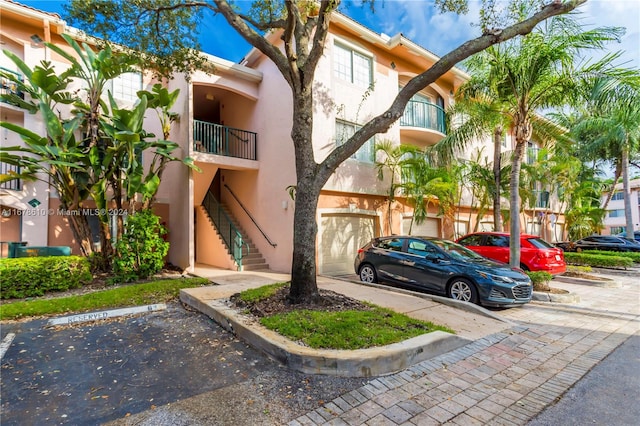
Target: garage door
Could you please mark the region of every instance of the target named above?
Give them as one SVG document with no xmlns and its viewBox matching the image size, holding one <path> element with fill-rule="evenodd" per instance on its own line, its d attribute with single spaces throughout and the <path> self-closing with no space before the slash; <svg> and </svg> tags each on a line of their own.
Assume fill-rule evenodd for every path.
<svg viewBox="0 0 640 426">
<path fill-rule="evenodd" d="M 411 229 L 410 235 L 421 236 L 439 237 L 439 226 L 440 220 L 436 218 L 427 218 L 419 225 L 414 222 L 412 226 L 411 223 L 412 217 L 404 217 L 403 220 L 403 232 L 407 235 L 409 235 L 409 230 Z"/>
<path fill-rule="evenodd" d="M 320 233 L 320 272 L 324 274 L 333 275 L 350 274 L 354 273 L 353 264 L 358 249 L 370 241 L 375 235 L 375 226 L 374 217 L 370 216 L 343 214 L 329 214 L 321 216 Z"/>
</svg>

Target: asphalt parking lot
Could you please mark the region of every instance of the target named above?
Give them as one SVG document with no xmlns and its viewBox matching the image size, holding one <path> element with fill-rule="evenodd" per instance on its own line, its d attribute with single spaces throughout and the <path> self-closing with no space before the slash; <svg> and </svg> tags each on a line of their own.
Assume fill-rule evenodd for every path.
<svg viewBox="0 0 640 426">
<path fill-rule="evenodd" d="M 93 425 L 107 422 L 197 396 L 208 396 L 211 400 L 205 401 L 206 415 L 220 424 L 246 424 L 246 418 L 254 425 L 257 419 L 264 419 L 264 424 L 276 424 L 295 417 L 363 384 L 364 380 L 305 375 L 290 371 L 235 338 L 201 313 L 188 310 L 178 303 L 168 304 L 166 310 L 135 316 L 47 329 L 45 320 L 2 324 L 1 337 L 15 332 L 15 338 L 2 359 L 1 370 L 1 425 Z"/>
</svg>

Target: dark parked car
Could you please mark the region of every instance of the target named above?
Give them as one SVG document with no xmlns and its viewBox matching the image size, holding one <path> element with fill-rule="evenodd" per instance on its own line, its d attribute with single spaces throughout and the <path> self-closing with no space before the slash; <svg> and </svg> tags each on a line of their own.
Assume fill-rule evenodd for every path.
<svg viewBox="0 0 640 426">
<path fill-rule="evenodd" d="M 507 265 L 490 260 L 454 242 L 428 237 L 400 236 L 378 237 L 359 250 L 354 263 L 354 268 L 362 282 L 385 282 L 420 291 L 425 291 L 447 296 L 454 299 L 495 307 L 523 304 L 529 302 L 532 296 L 532 284 L 530 279 L 520 268 L 511 268 Z"/>
<path fill-rule="evenodd" d="M 634 231 L 633 238 L 636 241 L 640 242 L 640 231 Z M 618 237 L 626 238 L 626 231 L 621 232 L 621 233 L 615 235 Z"/>
<path fill-rule="evenodd" d="M 566 251 L 600 250 L 609 251 L 632 252 L 640 252 L 640 243 L 630 239 L 614 236 L 593 235 L 574 242 L 569 242 L 559 243 L 556 245 Z"/>
<path fill-rule="evenodd" d="M 544 271 L 554 274 L 560 274 L 566 272 L 566 266 L 563 251 L 537 236 L 528 234 L 521 234 L 520 239 L 521 253 L 520 260 L 521 268 L 525 270 L 534 271 Z M 508 233 L 496 232 L 479 232 L 466 235 L 457 240 L 458 243 L 468 248 L 485 257 L 505 263 L 509 263 L 510 253 L 510 236 Z"/>
</svg>

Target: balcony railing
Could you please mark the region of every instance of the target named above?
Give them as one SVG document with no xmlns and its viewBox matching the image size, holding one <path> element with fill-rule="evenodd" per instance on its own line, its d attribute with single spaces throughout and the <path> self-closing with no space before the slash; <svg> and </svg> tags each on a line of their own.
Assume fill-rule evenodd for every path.
<svg viewBox="0 0 640 426">
<path fill-rule="evenodd" d="M 13 81 L 1 74 L 3 73 L 15 75 L 19 81 L 23 81 L 23 77 L 18 73 L 14 71 L 1 67 L 0 68 L 0 96 L 5 95 L 14 94 L 18 96 L 22 99 L 24 99 L 24 93 L 19 90 L 17 84 Z"/>
<path fill-rule="evenodd" d="M 194 120 L 194 150 L 207 153 L 252 160 L 257 160 L 256 142 L 257 138 L 257 134 L 253 132 L 198 120 Z"/>
<path fill-rule="evenodd" d="M 5 175 L 14 174 L 12 173 L 19 174 L 20 172 L 20 167 L 6 163 L 0 161 L 0 175 L 4 176 Z M 0 183 L 0 188 L 3 189 L 13 190 L 20 191 L 22 188 L 22 179 L 15 179 Z"/>
<path fill-rule="evenodd" d="M 445 134 L 445 113 L 443 108 L 437 105 L 427 102 L 414 100 L 410 100 L 406 107 L 403 115 L 400 120 L 400 126 L 409 126 L 435 130 L 441 133 Z"/>
</svg>

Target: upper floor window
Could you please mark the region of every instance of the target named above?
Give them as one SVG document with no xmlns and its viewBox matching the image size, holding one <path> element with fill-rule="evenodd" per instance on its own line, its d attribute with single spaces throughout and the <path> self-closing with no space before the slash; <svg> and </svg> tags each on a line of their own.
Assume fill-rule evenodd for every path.
<svg viewBox="0 0 640 426">
<path fill-rule="evenodd" d="M 111 80 L 111 91 L 114 98 L 119 100 L 130 101 L 132 102 L 138 100 L 137 93 L 138 91 L 142 90 L 142 75 L 139 73 L 124 73 Z"/>
<path fill-rule="evenodd" d="M 338 147 L 343 144 L 361 127 L 345 121 L 337 120 L 336 123 L 336 143 Z M 363 162 L 372 163 L 375 161 L 374 138 L 371 138 L 357 151 L 353 154 L 350 158 Z"/>
<path fill-rule="evenodd" d="M 350 82 L 361 87 L 367 88 L 371 85 L 372 79 L 372 59 L 369 57 L 352 49 L 336 44 L 334 47 L 334 72 L 337 77 Z"/>
<path fill-rule="evenodd" d="M 608 212 L 608 216 L 612 218 L 615 217 L 623 217 L 625 216 L 625 212 L 624 209 L 619 209 L 615 210 L 611 210 Z"/>
<path fill-rule="evenodd" d="M 611 199 L 613 201 L 620 200 L 624 200 L 624 192 L 615 192 Z"/>
</svg>

